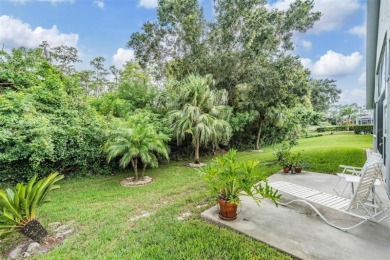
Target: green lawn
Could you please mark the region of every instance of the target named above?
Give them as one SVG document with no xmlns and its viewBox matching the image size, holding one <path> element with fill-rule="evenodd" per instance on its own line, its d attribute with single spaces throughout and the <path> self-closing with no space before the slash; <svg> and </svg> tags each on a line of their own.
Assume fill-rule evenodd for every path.
<svg viewBox="0 0 390 260">
<path fill-rule="evenodd" d="M 44 224 L 56 221 L 69 224 L 76 228 L 77 232 L 69 237 L 64 244 L 38 259 L 290 259 L 290 257 L 271 248 L 265 244 L 253 240 L 245 236 L 201 219 L 200 214 L 205 208 L 200 209 L 195 206 L 206 204 L 210 206 L 215 204 L 215 198 L 207 192 L 207 186 L 195 169 L 185 167 L 183 162 L 175 162 L 161 166 L 157 169 L 148 170 L 146 174 L 155 177 L 154 183 L 145 186 L 129 188 L 121 187 L 118 182 L 128 175 L 100 176 L 62 181 L 62 188 L 52 193 L 52 202 L 43 206 L 40 210 L 40 218 Z M 300 140 L 294 151 L 302 151 L 303 157 L 312 163 L 310 170 L 331 173 L 336 172 L 339 163 L 361 166 L 364 162 L 364 149 L 371 146 L 372 136 L 364 135 L 343 134 L 317 137 Z M 273 147 L 265 147 L 263 153 L 242 152 L 238 154 L 241 160 L 258 159 L 263 162 L 270 162 L 275 160 Z M 15 241 L 21 238 L 19 234 L 4 240 L 0 250 L 3 255 Z M 262 164 L 262 172 L 267 176 L 279 171 L 279 165 Z M 191 216 L 183 221 L 177 220 L 178 216 L 185 212 L 192 212 Z M 129 221 L 133 217 L 141 215 L 146 212 L 152 213 L 149 217 L 139 219 L 135 221 Z"/>
</svg>

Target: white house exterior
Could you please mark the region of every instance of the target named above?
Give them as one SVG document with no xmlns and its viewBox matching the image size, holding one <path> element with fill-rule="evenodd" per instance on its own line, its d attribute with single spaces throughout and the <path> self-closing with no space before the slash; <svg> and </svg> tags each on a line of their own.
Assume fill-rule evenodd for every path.
<svg viewBox="0 0 390 260">
<path fill-rule="evenodd" d="M 386 190 L 389 196 L 390 194 L 390 118 L 390 100 L 389 96 L 390 92 L 390 44 L 389 40 L 390 28 L 390 0 L 367 0 L 367 52 L 366 73 L 367 91 L 366 108 L 374 110 L 374 132 L 373 149 L 381 153 L 384 161 L 384 174 Z"/>
</svg>

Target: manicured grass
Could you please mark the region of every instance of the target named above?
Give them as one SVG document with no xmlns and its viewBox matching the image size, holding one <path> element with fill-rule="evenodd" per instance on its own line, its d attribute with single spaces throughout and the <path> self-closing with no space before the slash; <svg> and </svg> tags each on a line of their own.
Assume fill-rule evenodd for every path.
<svg viewBox="0 0 390 260">
<path fill-rule="evenodd" d="M 147 171 L 147 174 L 155 178 L 154 182 L 146 186 L 126 188 L 119 185 L 120 180 L 128 176 L 124 174 L 67 180 L 62 182 L 60 190 L 53 192 L 51 203 L 42 206 L 39 216 L 43 223 L 48 223 L 58 221 L 71 224 L 78 231 L 69 237 L 64 244 L 38 259 L 289 259 L 290 257 L 271 248 L 265 244 L 253 240 L 229 229 L 220 227 L 201 219 L 200 212 L 215 204 L 215 197 L 208 192 L 207 186 L 195 169 L 185 167 L 183 162 L 173 162 Z M 371 146 L 372 137 L 367 135 L 355 135 L 345 134 L 316 137 L 300 140 L 298 146 L 294 148 L 294 152 L 303 150 L 302 155 L 312 163 L 310 170 L 333 173 L 337 171 L 338 163 L 360 165 L 364 163 L 364 149 Z M 275 150 L 271 147 L 265 147 L 263 153 L 239 152 L 239 160 L 257 159 L 263 162 L 275 161 Z M 280 165 L 266 163 L 261 166 L 264 176 L 268 176 L 280 170 Z M 16 235 L 3 241 L 2 254 L 20 237 Z M 189 211 L 192 215 L 183 221 L 178 221 L 178 215 Z M 129 220 L 146 212 L 152 215 L 133 221 Z M 205 204 L 209 205 L 200 209 L 195 206 Z"/>
</svg>

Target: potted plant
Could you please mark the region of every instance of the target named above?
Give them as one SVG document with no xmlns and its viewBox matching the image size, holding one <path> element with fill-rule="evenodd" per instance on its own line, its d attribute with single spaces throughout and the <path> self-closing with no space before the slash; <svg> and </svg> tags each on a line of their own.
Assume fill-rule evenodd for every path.
<svg viewBox="0 0 390 260">
<path fill-rule="evenodd" d="M 292 162 L 291 149 L 292 145 L 288 146 L 287 144 L 283 144 L 277 151 L 276 154 L 278 163 L 280 164 L 283 169 L 284 173 L 287 173 L 291 171 L 289 170 L 292 170 L 293 163 Z"/>
<path fill-rule="evenodd" d="M 295 168 L 295 172 L 297 173 L 301 173 L 302 170 L 309 167 L 309 163 L 304 161 L 297 161 Z"/>
<path fill-rule="evenodd" d="M 293 155 L 291 155 L 291 165 L 292 169 L 291 173 L 293 174 L 297 173 L 301 173 L 302 168 L 300 166 L 300 161 L 301 163 L 300 159 L 301 153 L 299 152 Z"/>
<path fill-rule="evenodd" d="M 279 164 L 282 166 L 284 174 L 285 173 L 289 173 L 292 168 L 293 163 L 292 163 L 291 159 L 292 159 L 290 154 L 286 155 L 285 154 L 283 158 L 281 158 L 283 159 L 279 161 Z"/>
<path fill-rule="evenodd" d="M 270 199 L 276 204 L 276 200 L 280 198 L 280 195 L 269 186 L 266 180 L 261 178 L 259 174 L 259 161 L 252 160 L 241 162 L 237 162 L 236 157 L 236 150 L 231 150 L 223 156 L 216 157 L 211 164 L 206 167 L 199 170 L 203 175 L 205 179 L 210 185 L 211 190 L 218 196 L 218 204 L 220 209 L 219 214 L 219 218 L 226 220 L 234 220 L 237 216 L 237 207 L 240 203 L 240 195 L 251 196 L 258 205 L 264 197 Z M 260 182 L 261 179 L 264 182 Z"/>
</svg>

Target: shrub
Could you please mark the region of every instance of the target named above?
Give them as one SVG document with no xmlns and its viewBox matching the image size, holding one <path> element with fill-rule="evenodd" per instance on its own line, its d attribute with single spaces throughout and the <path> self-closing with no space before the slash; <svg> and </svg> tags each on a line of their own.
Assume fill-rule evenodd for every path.
<svg viewBox="0 0 390 260">
<path fill-rule="evenodd" d="M 366 134 L 370 134 L 368 133 L 372 134 L 373 132 L 373 125 L 371 124 L 369 125 L 355 125 L 354 129 L 354 133 L 357 134 L 363 133 Z"/>
<path fill-rule="evenodd" d="M 13 190 L 9 189 L 5 190 L 0 190 L 0 234 L 6 234 L 14 232 L 19 232 L 35 241 L 40 243 L 48 233 L 42 225 L 36 218 L 36 212 L 38 207 L 42 204 L 49 201 L 46 198 L 47 194 L 52 190 L 60 188 L 54 184 L 63 178 L 63 176 L 57 173 L 53 173 L 36 183 L 37 175 L 29 180 L 28 184 L 24 184 L 18 183 Z"/>
<path fill-rule="evenodd" d="M 317 131 L 318 132 L 335 131 L 349 131 L 349 129 L 348 125 L 343 125 L 345 126 L 339 126 L 325 127 L 321 127 L 317 128 L 316 132 Z"/>
<path fill-rule="evenodd" d="M 67 94 L 62 87 L 45 86 L 41 85 L 20 92 L 10 91 L 0 95 L 0 181 L 9 182 L 18 182 L 25 181 L 37 173 L 41 178 L 56 170 L 65 174 L 78 174 L 105 173 L 108 168 L 104 168 L 105 158 L 101 151 L 101 147 L 105 139 L 105 129 L 107 124 L 103 123 L 95 111 L 83 101 Z"/>
</svg>

